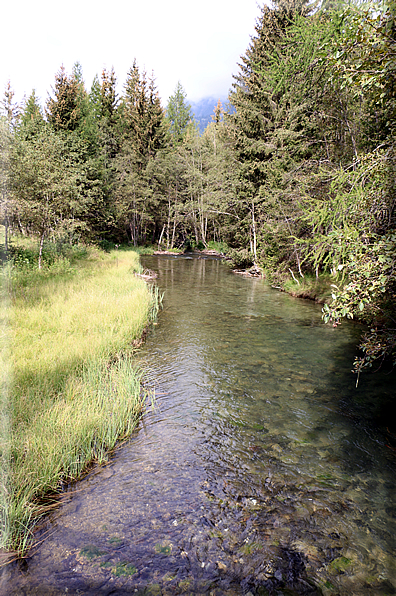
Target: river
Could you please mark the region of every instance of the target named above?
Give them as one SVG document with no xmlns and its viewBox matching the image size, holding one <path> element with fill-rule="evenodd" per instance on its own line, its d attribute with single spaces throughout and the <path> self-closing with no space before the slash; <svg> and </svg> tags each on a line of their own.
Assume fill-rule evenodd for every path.
<svg viewBox="0 0 396 596">
<path fill-rule="evenodd" d="M 48 517 L 36 538 L 40 543 L 29 558 L 2 569 L 0 594 L 54 596 L 62 594 L 108 595 L 145 594 L 269 595 L 322 594 L 326 596 L 396 594 L 395 542 L 396 476 L 395 374 L 363 375 L 357 388 L 351 369 L 360 329 L 348 322 L 335 329 L 322 323 L 320 306 L 276 291 L 262 280 L 235 276 L 223 261 L 209 258 L 145 256 L 143 265 L 158 272 L 157 284 L 164 293 L 164 307 L 137 358 L 147 372 L 146 383 L 156 391 L 155 407 L 149 406 L 132 439 L 115 453 L 108 465 L 95 469 L 66 493 L 60 507 Z"/>
</svg>

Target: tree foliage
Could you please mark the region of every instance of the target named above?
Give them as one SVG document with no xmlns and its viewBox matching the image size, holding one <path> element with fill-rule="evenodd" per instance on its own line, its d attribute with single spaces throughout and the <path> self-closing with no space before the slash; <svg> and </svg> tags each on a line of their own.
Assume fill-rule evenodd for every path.
<svg viewBox="0 0 396 596">
<path fill-rule="evenodd" d="M 46 105 L 46 112 L 47 120 L 56 131 L 60 130 L 73 131 L 78 127 L 81 117 L 80 92 L 80 82 L 76 76 L 67 74 L 63 65 L 55 76 L 55 84 L 53 88 L 53 97 L 49 96 Z"/>
<path fill-rule="evenodd" d="M 332 226 L 340 238 L 339 244 L 344 247 L 344 255 L 336 255 L 335 264 L 344 274 L 345 282 L 335 289 L 332 303 L 325 307 L 325 319 L 337 325 L 343 317 L 353 318 L 358 317 L 369 325 L 370 329 L 363 337 L 361 347 L 363 355 L 356 358 L 355 369 L 357 373 L 390 355 L 396 365 L 395 278 L 395 205 L 396 187 L 395 154 L 395 90 L 394 86 L 395 52 L 395 8 L 393 3 L 388 2 L 356 8 L 349 7 L 342 15 L 344 26 L 338 47 L 331 45 L 332 79 L 338 78 L 344 87 L 349 86 L 353 88 L 353 94 L 363 102 L 367 116 L 366 126 L 362 127 L 362 148 L 379 143 L 371 152 L 360 152 L 353 166 L 353 174 L 340 172 L 335 180 L 342 192 L 336 193 L 332 203 L 343 195 L 347 195 L 348 201 L 342 212 L 344 221 Z M 372 134 L 372 122 L 377 121 L 377 130 Z"/>
<path fill-rule="evenodd" d="M 368 324 L 370 330 L 362 339 L 362 352 L 354 363 L 358 372 L 395 352 L 394 278 L 396 177 L 395 172 L 395 8 L 392 0 L 365 4 L 325 2 L 321 6 L 302 0 L 280 0 L 262 8 L 250 44 L 241 60 L 229 98 L 230 110 L 218 103 L 208 128 L 200 135 L 180 81 L 164 111 L 153 80 L 134 62 L 118 97 L 114 68 L 95 77 L 89 94 L 85 88 L 81 67 L 77 62 L 69 76 L 61 66 L 43 114 L 34 91 L 21 108 L 14 101 L 10 84 L 2 101 L 1 158 L 8 174 L 2 177 L 2 218 L 8 227 L 43 238 L 60 236 L 105 241 L 155 244 L 166 248 L 209 245 L 210 241 L 227 242 L 236 263 L 259 265 L 278 286 L 291 278 L 297 282 L 308 275 L 332 275 L 334 300 L 326 307 L 325 318 L 337 326 L 344 317 L 358 318 Z"/>
<path fill-rule="evenodd" d="M 166 110 L 166 116 L 169 126 L 169 130 L 175 145 L 182 143 L 187 130 L 188 125 L 192 122 L 193 118 L 190 105 L 186 101 L 187 95 L 179 80 L 176 86 L 174 93 L 169 98 Z"/>
<path fill-rule="evenodd" d="M 79 234 L 80 229 L 84 227 L 82 216 L 89 208 L 89 195 L 84 191 L 83 178 L 85 173 L 79 162 L 78 150 L 74 153 L 72 148 L 62 136 L 56 134 L 49 126 L 45 126 L 31 139 L 16 138 L 13 144 L 10 162 L 10 168 L 12 180 L 12 191 L 17 201 L 17 212 L 20 219 L 24 224 L 26 231 L 36 233 L 40 239 L 39 267 L 41 267 L 41 255 L 44 238 L 51 234 L 56 236 Z"/>
</svg>

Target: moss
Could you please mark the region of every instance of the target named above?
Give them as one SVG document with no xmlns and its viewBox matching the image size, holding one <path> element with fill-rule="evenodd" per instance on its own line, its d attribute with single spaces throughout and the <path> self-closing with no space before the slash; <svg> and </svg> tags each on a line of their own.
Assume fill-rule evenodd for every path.
<svg viewBox="0 0 396 596">
<path fill-rule="evenodd" d="M 344 573 L 347 568 L 351 565 L 351 560 L 344 556 L 342 556 L 336 559 L 335 559 L 330 563 L 329 568 L 333 571 L 334 571 L 338 573 Z"/>
<path fill-rule="evenodd" d="M 132 563 L 125 561 L 124 562 L 120 562 L 115 565 L 112 569 L 112 574 L 116 576 L 116 577 L 127 576 L 131 576 L 138 572 L 136 568 Z"/>
<path fill-rule="evenodd" d="M 80 555 L 90 560 L 101 556 L 105 554 L 106 554 L 105 551 L 100 550 L 97 546 L 93 545 L 87 545 L 80 550 Z"/>
<path fill-rule="evenodd" d="M 155 545 L 155 552 L 158 554 L 170 555 L 172 551 L 172 545 L 168 544 L 161 544 L 159 543 Z"/>
<path fill-rule="evenodd" d="M 100 562 L 100 567 L 105 569 L 113 567 L 113 562 L 110 561 Z"/>
<path fill-rule="evenodd" d="M 159 584 L 152 584 L 146 587 L 145 594 L 149 596 L 160 596 L 161 594 L 161 588 Z"/>
<path fill-rule="evenodd" d="M 251 542 L 253 543 L 247 543 L 245 544 L 239 549 L 242 554 L 248 555 L 258 551 L 262 549 L 263 548 L 261 544 L 256 542 Z"/>
<path fill-rule="evenodd" d="M 186 579 L 179 582 L 178 586 L 182 593 L 189 592 L 192 582 L 192 580 L 190 579 Z"/>
</svg>

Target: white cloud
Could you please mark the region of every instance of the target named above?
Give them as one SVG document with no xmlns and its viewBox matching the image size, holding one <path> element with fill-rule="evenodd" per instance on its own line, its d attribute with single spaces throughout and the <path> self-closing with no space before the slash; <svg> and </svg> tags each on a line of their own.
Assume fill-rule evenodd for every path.
<svg viewBox="0 0 396 596">
<path fill-rule="evenodd" d="M 150 74 L 153 70 L 164 105 L 180 79 L 191 101 L 207 95 L 225 94 L 232 82 L 232 74 L 237 72 L 237 62 L 248 46 L 260 9 L 255 0 L 202 0 L 193 3 L 180 0 L 125 1 L 121 0 L 105 1 L 70 0 L 66 3 L 57 3 L 47 0 L 21 0 L 15 9 L 9 2 L 2 14 L 3 29 L 0 38 L 0 84 L 3 88 L 9 78 L 19 100 L 35 88 L 43 103 L 54 81 L 54 77 L 62 62 L 69 73 L 77 59 L 82 65 L 85 80 L 88 88 L 95 74 L 113 65 L 121 87 L 135 57 L 140 68 L 145 68 Z"/>
</svg>

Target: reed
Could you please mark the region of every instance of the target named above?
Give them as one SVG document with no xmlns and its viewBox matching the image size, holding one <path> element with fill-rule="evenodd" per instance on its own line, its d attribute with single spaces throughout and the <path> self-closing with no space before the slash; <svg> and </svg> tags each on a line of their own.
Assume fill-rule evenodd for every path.
<svg viewBox="0 0 396 596">
<path fill-rule="evenodd" d="M 119 440 L 130 434 L 143 410 L 146 396 L 141 384 L 141 373 L 134 364 L 131 346 L 142 334 L 150 319 L 154 317 L 159 303 L 158 291 L 150 289 L 134 272 L 140 271 L 139 256 L 132 251 L 114 251 L 108 254 L 90 250 L 82 260 L 72 266 L 68 260 L 56 261 L 42 273 L 31 267 L 11 272 L 4 271 L 2 305 L 3 311 L 2 358 L 6 366 L 2 374 L 1 432 L 2 482 L 0 495 L 1 519 L 1 548 L 24 553 L 31 543 L 32 527 L 43 511 L 43 496 L 60 490 L 66 481 L 78 478 L 92 461 L 103 462 Z"/>
</svg>

